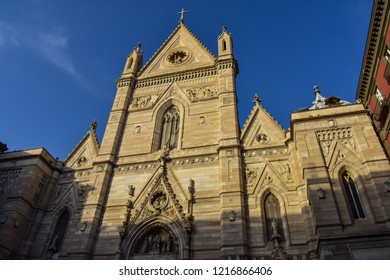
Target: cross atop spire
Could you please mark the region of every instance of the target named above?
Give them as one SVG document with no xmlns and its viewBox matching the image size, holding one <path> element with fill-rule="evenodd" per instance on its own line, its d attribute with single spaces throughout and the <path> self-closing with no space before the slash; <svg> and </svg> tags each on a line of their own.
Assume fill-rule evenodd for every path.
<svg viewBox="0 0 390 280">
<path fill-rule="evenodd" d="M 179 13 L 178 11 L 178 14 L 181 14 L 180 19 L 179 23 L 180 21 L 180 23 L 184 23 L 184 14 L 189 12 L 186 10 L 185 11 L 183 7 L 182 9 Z"/>
<path fill-rule="evenodd" d="M 262 101 L 257 93 L 256 93 L 254 97 L 253 103 L 254 102 L 258 107 Z"/>
</svg>

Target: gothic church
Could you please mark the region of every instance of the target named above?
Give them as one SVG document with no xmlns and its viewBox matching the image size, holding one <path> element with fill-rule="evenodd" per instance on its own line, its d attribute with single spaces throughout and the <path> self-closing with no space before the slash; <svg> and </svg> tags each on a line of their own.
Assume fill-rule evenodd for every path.
<svg viewBox="0 0 390 280">
<path fill-rule="evenodd" d="M 238 63 L 234 57 L 232 35 L 224 28 L 217 38 L 218 55 L 212 54 L 186 26 L 182 17 L 178 26 L 147 63 L 143 64 L 143 53 L 139 44 L 127 57 L 123 72 L 116 83 L 117 90 L 101 145 L 96 136 L 94 124 L 64 162 L 55 159 L 43 148 L 4 153 L 0 154 L 0 259 L 133 259 L 142 260 L 165 259 L 390 259 L 390 169 L 388 160 L 373 128 L 367 110 L 359 103 L 353 104 L 334 97 L 324 98 L 316 87 L 313 107 L 291 113 L 291 128 L 286 132 L 263 107 L 258 96 L 243 128 L 239 128 L 236 89 Z"/>
</svg>

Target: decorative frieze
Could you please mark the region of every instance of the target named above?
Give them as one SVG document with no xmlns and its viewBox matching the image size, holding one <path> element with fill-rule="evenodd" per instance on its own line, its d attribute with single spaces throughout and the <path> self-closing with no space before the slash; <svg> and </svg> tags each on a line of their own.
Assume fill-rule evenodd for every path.
<svg viewBox="0 0 390 280">
<path fill-rule="evenodd" d="M 242 155 L 246 158 L 254 157 L 267 156 L 280 155 L 284 154 L 288 154 L 288 148 L 286 147 L 274 147 L 276 148 L 258 149 L 249 151 L 245 151 Z"/>
<path fill-rule="evenodd" d="M 131 79 L 127 78 L 129 79 L 119 79 L 116 81 L 117 87 L 118 88 L 124 87 L 127 86 L 132 86 L 134 85 L 134 81 L 135 80 Z"/>
<path fill-rule="evenodd" d="M 212 85 L 214 86 L 207 86 L 196 88 L 187 89 L 186 92 L 187 95 L 191 101 L 192 102 L 201 100 L 205 100 L 209 99 L 216 98 L 218 94 L 216 86 Z"/>
<path fill-rule="evenodd" d="M 16 168 L 10 167 L 12 168 L 8 168 L 2 169 L 0 171 L 0 179 L 3 179 L 14 178 L 18 177 L 22 169 L 23 168 Z"/>
<path fill-rule="evenodd" d="M 330 148 L 332 144 L 335 139 L 348 147 L 353 150 L 355 150 L 355 143 L 352 134 L 351 127 L 331 127 L 333 128 L 321 130 L 316 132 L 316 136 L 319 142 L 322 151 L 324 156 L 326 157 L 328 156 L 330 152 Z"/>
<path fill-rule="evenodd" d="M 172 75 L 168 75 L 161 77 L 156 77 L 148 79 L 142 80 L 137 81 L 135 88 L 140 88 L 154 86 L 164 84 L 168 84 L 179 81 L 189 80 L 201 78 L 216 75 L 217 73 L 217 69 L 213 67 L 213 68 L 204 69 L 200 70 L 182 73 L 180 73 Z"/>
<path fill-rule="evenodd" d="M 216 161 L 218 158 L 217 154 L 212 156 L 210 155 L 211 156 L 193 157 L 189 158 L 171 159 L 170 164 L 174 166 L 185 165 L 204 164 Z M 160 164 L 156 162 L 152 162 L 140 164 L 134 164 L 124 165 L 118 166 L 114 168 L 114 172 L 118 173 L 129 172 L 133 172 L 151 169 L 157 168 Z"/>
<path fill-rule="evenodd" d="M 147 109 L 152 107 L 156 101 L 158 97 L 158 93 L 154 95 L 145 96 L 139 97 L 135 97 L 132 102 L 130 106 L 130 110 L 136 111 L 137 110 Z"/>
</svg>

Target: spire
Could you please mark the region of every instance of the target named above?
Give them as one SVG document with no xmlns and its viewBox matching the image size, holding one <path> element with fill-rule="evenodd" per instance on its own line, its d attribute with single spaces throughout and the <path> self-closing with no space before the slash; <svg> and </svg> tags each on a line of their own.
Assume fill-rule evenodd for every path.
<svg viewBox="0 0 390 280">
<path fill-rule="evenodd" d="M 134 75 L 136 75 L 141 68 L 142 64 L 143 51 L 141 49 L 141 42 L 138 42 L 137 45 L 132 52 L 128 55 L 122 75 L 122 77 Z"/>
<path fill-rule="evenodd" d="M 309 109 L 316 109 L 325 108 L 325 98 L 321 96 L 320 91 L 317 84 L 313 88 L 315 96 L 315 100 L 313 102 L 313 106 Z"/>
<path fill-rule="evenodd" d="M 230 34 L 227 32 L 227 28 L 224 24 L 222 27 L 222 33 L 218 38 L 218 55 L 220 59 L 232 59 L 233 57 L 233 49 L 232 34 Z"/>
<path fill-rule="evenodd" d="M 182 23 L 184 23 L 184 14 L 189 12 L 186 10 L 185 11 L 183 7 L 182 9 L 179 13 L 178 11 L 178 14 L 181 14 L 179 22 Z"/>
</svg>

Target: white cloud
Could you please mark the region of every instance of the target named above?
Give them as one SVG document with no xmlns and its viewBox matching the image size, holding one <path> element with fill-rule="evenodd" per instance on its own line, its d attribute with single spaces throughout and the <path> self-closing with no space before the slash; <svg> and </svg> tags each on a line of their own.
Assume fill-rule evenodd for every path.
<svg viewBox="0 0 390 280">
<path fill-rule="evenodd" d="M 18 44 L 17 32 L 13 26 L 5 22 L 1 22 L 0 20 L 0 47 L 4 47 L 17 46 Z"/>
<path fill-rule="evenodd" d="M 89 84 L 77 70 L 74 64 L 69 46 L 70 37 L 67 33 L 65 28 L 56 28 L 50 27 L 38 28 L 33 26 L 13 24 L 12 25 L 4 21 L 0 21 L 0 49 L 14 48 L 27 49 L 37 54 L 41 57 L 63 70 L 82 86 L 89 91 L 93 91 L 92 90 Z"/>
<path fill-rule="evenodd" d="M 69 38 L 60 31 L 53 31 L 50 33 L 41 33 L 30 41 L 31 47 L 33 50 L 54 64 L 73 76 L 77 76 L 78 74 L 74 66 L 74 64 L 69 52 L 68 44 Z"/>
</svg>

